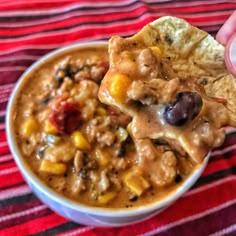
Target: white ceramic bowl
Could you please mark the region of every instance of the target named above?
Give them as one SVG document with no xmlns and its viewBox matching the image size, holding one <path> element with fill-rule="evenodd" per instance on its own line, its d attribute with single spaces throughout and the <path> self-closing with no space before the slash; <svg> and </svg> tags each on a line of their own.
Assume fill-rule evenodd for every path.
<svg viewBox="0 0 236 236">
<path fill-rule="evenodd" d="M 31 66 L 21 77 L 16 85 L 14 90 L 11 95 L 8 105 L 7 111 L 6 122 L 7 137 L 10 149 L 18 166 L 26 181 L 38 197 L 40 199 L 53 210 L 63 216 L 75 222 L 82 224 L 106 227 L 122 226 L 142 221 L 157 214 L 179 198 L 197 181 L 205 167 L 209 158 L 209 154 L 205 159 L 201 166 L 193 172 L 191 176 L 174 192 L 161 201 L 136 208 L 118 209 L 112 209 L 92 207 L 80 204 L 58 194 L 41 182 L 37 176 L 33 173 L 28 165 L 24 160 L 17 145 L 14 134 L 13 109 L 17 95 L 23 84 L 24 79 L 43 63 L 48 60 L 61 54 L 72 50 L 95 45 L 107 45 L 107 42 L 92 42 L 88 43 L 83 43 L 71 45 L 52 52 L 42 58 Z"/>
</svg>

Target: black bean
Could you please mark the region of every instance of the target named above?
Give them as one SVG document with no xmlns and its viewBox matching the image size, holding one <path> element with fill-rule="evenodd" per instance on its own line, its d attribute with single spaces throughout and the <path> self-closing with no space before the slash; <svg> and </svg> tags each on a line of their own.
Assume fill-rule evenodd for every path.
<svg viewBox="0 0 236 236">
<path fill-rule="evenodd" d="M 126 149 L 124 143 L 122 143 L 118 148 L 116 151 L 116 156 L 119 157 L 124 157 L 126 154 Z"/>
<path fill-rule="evenodd" d="M 167 123 L 171 125 L 180 126 L 184 125 L 187 121 L 192 120 L 198 115 L 202 107 L 202 101 L 201 97 L 198 93 L 194 92 L 184 91 L 186 92 L 181 92 L 177 94 L 176 98 L 176 102 L 172 105 L 169 105 L 165 108 L 164 113 L 164 118 Z"/>
<path fill-rule="evenodd" d="M 130 198 L 129 201 L 133 202 L 138 200 L 138 196 L 134 196 Z"/>
<path fill-rule="evenodd" d="M 88 173 L 87 169 L 83 168 L 81 168 L 79 172 L 78 171 L 78 175 L 83 179 L 86 179 L 88 177 Z"/>
<path fill-rule="evenodd" d="M 68 65 L 67 67 L 63 68 L 61 68 L 57 69 L 56 73 L 55 74 L 55 78 L 59 83 L 59 84 L 63 83 L 63 82 L 65 78 L 65 77 L 73 79 L 75 73 L 76 73 L 74 68 Z"/>
<path fill-rule="evenodd" d="M 67 70 L 63 68 L 59 68 L 56 72 L 55 74 L 55 78 L 60 84 L 63 83 L 64 79 L 68 74 L 67 75 Z"/>
<path fill-rule="evenodd" d="M 41 102 L 42 104 L 46 105 L 51 101 L 52 97 L 46 97 L 42 99 Z"/>
<path fill-rule="evenodd" d="M 179 174 L 178 173 L 175 177 L 175 181 L 176 183 L 180 183 L 182 180 L 182 176 Z"/>
</svg>

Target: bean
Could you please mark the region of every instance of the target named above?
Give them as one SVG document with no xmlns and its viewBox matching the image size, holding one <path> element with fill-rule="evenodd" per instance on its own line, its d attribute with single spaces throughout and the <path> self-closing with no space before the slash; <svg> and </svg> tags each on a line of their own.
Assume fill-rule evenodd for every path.
<svg viewBox="0 0 236 236">
<path fill-rule="evenodd" d="M 171 125 L 177 126 L 181 126 L 185 124 L 187 121 L 192 120 L 198 115 L 202 107 L 202 100 L 200 95 L 199 94 L 195 92 L 185 91 L 186 92 L 181 92 L 177 94 L 176 98 L 176 102 L 172 105 L 169 105 L 165 108 L 164 113 L 164 118 L 167 123 Z"/>
</svg>

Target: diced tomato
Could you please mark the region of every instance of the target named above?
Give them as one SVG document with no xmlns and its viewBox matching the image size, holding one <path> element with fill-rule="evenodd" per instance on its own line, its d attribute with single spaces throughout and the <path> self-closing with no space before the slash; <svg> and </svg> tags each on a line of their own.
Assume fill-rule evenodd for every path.
<svg viewBox="0 0 236 236">
<path fill-rule="evenodd" d="M 79 103 L 75 102 L 61 101 L 63 102 L 58 103 L 51 112 L 49 116 L 49 120 L 56 128 L 60 133 L 70 134 L 77 129 L 78 129 L 81 124 L 81 114 L 80 107 Z"/>
<path fill-rule="evenodd" d="M 103 61 L 98 65 L 102 67 L 103 67 L 104 71 L 104 74 L 108 71 L 109 67 L 109 62 L 107 61 Z"/>
<path fill-rule="evenodd" d="M 110 115 L 119 115 L 121 113 L 119 109 L 113 106 L 107 106 L 107 110 Z"/>
</svg>

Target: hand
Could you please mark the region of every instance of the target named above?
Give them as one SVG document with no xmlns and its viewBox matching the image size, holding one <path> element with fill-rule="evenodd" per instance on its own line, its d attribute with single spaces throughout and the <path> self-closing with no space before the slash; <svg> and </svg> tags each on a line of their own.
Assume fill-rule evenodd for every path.
<svg viewBox="0 0 236 236">
<path fill-rule="evenodd" d="M 225 62 L 227 67 L 230 72 L 236 76 L 236 11 L 233 12 L 233 13 L 224 24 L 217 34 L 216 37 L 217 41 L 219 41 L 222 45 L 226 46 L 225 55 Z"/>
</svg>

